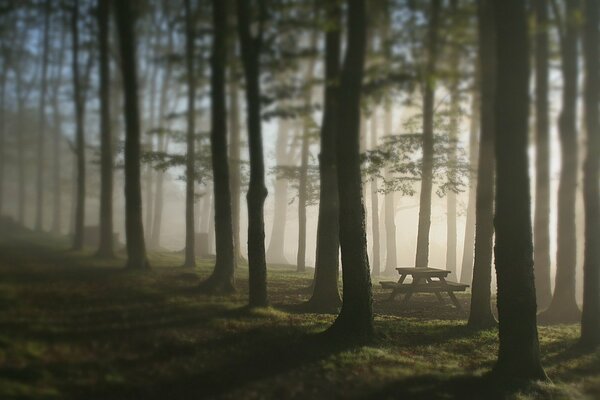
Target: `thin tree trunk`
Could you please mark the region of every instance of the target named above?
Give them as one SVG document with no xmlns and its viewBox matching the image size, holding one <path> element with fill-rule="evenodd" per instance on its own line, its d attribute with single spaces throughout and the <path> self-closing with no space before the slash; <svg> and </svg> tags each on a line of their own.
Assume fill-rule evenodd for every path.
<svg viewBox="0 0 600 400">
<path fill-rule="evenodd" d="M 7 69 L 6 60 L 3 64 L 3 71 L 0 77 L 0 216 L 2 215 L 4 210 L 5 176 L 4 172 L 6 155 L 5 146 L 6 115 L 6 99 Z"/>
<path fill-rule="evenodd" d="M 39 231 L 43 230 L 44 214 L 44 169 L 45 138 L 47 122 L 46 117 L 46 109 L 48 60 L 50 41 L 50 22 L 51 4 L 50 0 L 46 0 L 44 6 L 44 30 L 43 37 L 41 85 L 39 103 L 39 124 L 37 142 L 37 169 L 36 192 L 36 209 L 35 230 Z"/>
<path fill-rule="evenodd" d="M 427 45 L 427 63 L 423 80 L 424 93 L 423 116 L 423 160 L 421 178 L 420 202 L 416 256 L 415 259 L 415 267 L 427 267 L 429 255 L 429 234 L 431 222 L 431 203 L 433 172 L 433 156 L 434 136 L 433 131 L 435 88 L 434 77 L 436 69 L 438 40 L 439 16 L 441 5 L 441 0 L 431 0 Z"/>
<path fill-rule="evenodd" d="M 492 0 L 478 0 L 478 67 L 481 72 L 480 88 L 481 122 L 476 191 L 475 210 L 475 221 L 474 258 L 470 310 L 468 326 L 477 329 L 487 329 L 498 325 L 491 310 L 491 289 L 494 223 L 493 218 L 494 210 L 495 124 L 496 69 L 496 27 Z"/>
<path fill-rule="evenodd" d="M 240 132 L 238 83 L 234 68 L 231 64 L 235 57 L 234 45 L 229 47 L 232 49 L 229 59 L 230 64 L 229 71 L 229 111 L 230 125 L 229 123 L 230 137 L 229 155 L 230 161 L 230 173 L 232 220 L 232 224 L 234 243 L 234 254 L 235 260 L 234 267 L 242 259 L 241 252 L 240 229 L 240 211 L 241 179 L 240 164 L 241 156 L 241 137 Z"/>
<path fill-rule="evenodd" d="M 312 296 L 307 305 L 312 311 L 330 311 L 337 310 L 341 303 L 338 289 L 339 271 L 339 208 L 336 147 L 339 121 L 339 88 L 341 41 L 341 3 L 335 0 L 330 0 L 325 3 L 327 21 L 330 21 L 325 39 L 325 85 L 324 102 L 325 106 L 320 134 L 321 150 L 319 156 L 320 192 L 315 265 L 315 273 Z"/>
<path fill-rule="evenodd" d="M 561 148 L 561 169 L 558 193 L 557 260 L 554 294 L 547 310 L 540 314 L 540 320 L 547 322 L 574 322 L 579 320 L 580 312 L 576 302 L 576 242 L 575 205 L 576 199 L 578 154 L 577 137 L 577 97 L 578 75 L 578 40 L 579 30 L 576 19 L 579 12 L 578 0 L 566 0 L 566 8 L 565 29 L 561 39 L 561 57 L 563 84 L 562 108 L 558 123 Z"/>
<path fill-rule="evenodd" d="M 84 104 L 83 91 L 81 86 L 82 80 L 79 71 L 79 28 L 78 24 L 79 20 L 79 1 L 76 0 L 73 7 L 71 24 L 72 34 L 72 66 L 73 78 L 76 127 L 75 140 L 76 163 L 77 167 L 75 217 L 75 222 L 72 248 L 75 250 L 79 250 L 83 248 L 84 238 L 84 224 L 85 214 L 86 172 L 85 149 Z"/>
<path fill-rule="evenodd" d="M 140 163 L 140 117 L 137 93 L 138 87 L 136 65 L 135 17 L 133 12 L 131 3 L 117 0 L 112 0 L 115 11 L 116 23 L 119 35 L 123 87 L 124 91 L 124 108 L 125 130 L 126 134 L 124 155 L 125 161 L 125 211 L 126 243 L 128 259 L 127 267 L 131 269 L 146 269 L 150 267 L 146 254 L 142 214 L 142 205 Z"/>
<path fill-rule="evenodd" d="M 214 36 L 211 63 L 211 119 L 212 123 L 211 136 L 211 148 L 214 183 L 214 193 L 216 260 L 214 271 L 211 277 L 201 286 L 211 285 L 210 289 L 228 292 L 234 292 L 234 274 L 236 261 L 234 251 L 229 170 L 227 148 L 227 117 L 226 94 L 226 70 L 228 46 L 227 41 L 227 30 L 228 0 L 213 0 L 213 18 Z"/>
<path fill-rule="evenodd" d="M 395 273 L 395 268 L 398 267 L 397 262 L 396 232 L 395 215 L 395 192 L 386 192 L 384 199 L 385 227 L 386 235 L 386 261 L 384 275 L 391 275 Z M 390 100 L 386 100 L 384 107 L 384 135 L 392 135 L 392 112 Z M 391 173 L 388 167 L 384 172 L 386 180 L 387 179 L 391 178 Z"/>
<path fill-rule="evenodd" d="M 585 123 L 587 135 L 587 151 L 584 166 L 584 179 L 583 183 L 585 218 L 584 279 L 584 292 L 580 344 L 588 348 L 597 348 L 600 344 L 600 196 L 598 183 L 600 179 L 599 173 L 600 165 L 598 154 L 600 154 L 600 117 L 599 113 L 600 97 L 600 68 L 598 43 L 600 39 L 599 29 L 600 15 L 600 3 L 596 0 L 584 0 L 584 24 L 583 35 L 585 80 L 584 91 Z"/>
<path fill-rule="evenodd" d="M 347 30 L 348 34 L 347 51 L 341 75 L 339 102 L 337 149 L 339 197 L 340 210 L 339 214 L 340 240 L 342 259 L 343 283 L 343 303 L 340 313 L 334 323 L 329 329 L 328 333 L 355 341 L 362 342 L 370 340 L 373 334 L 372 292 L 367 247 L 359 149 L 360 123 L 360 109 L 361 91 L 365 60 L 367 19 L 365 0 L 348 0 Z"/>
<path fill-rule="evenodd" d="M 274 209 L 273 222 L 270 239 L 267 251 L 267 261 L 278 264 L 288 264 L 284 252 L 286 224 L 287 220 L 288 194 L 288 188 L 289 184 L 288 180 L 284 178 L 280 179 L 275 180 L 274 201 Z M 290 129 L 289 128 L 289 122 L 285 120 L 280 120 L 278 124 L 278 128 L 276 144 L 276 161 L 278 166 L 289 164 L 288 153 L 287 149 Z"/>
<path fill-rule="evenodd" d="M 101 168 L 100 222 L 100 241 L 97 256 L 105 258 L 114 257 L 113 246 L 113 155 L 113 149 L 110 114 L 110 74 L 109 51 L 109 24 L 110 0 L 98 0 L 97 8 L 99 47 L 99 67 L 100 75 L 99 92 L 100 102 Z"/>
<path fill-rule="evenodd" d="M 260 70 L 259 63 L 261 47 L 263 38 L 262 26 L 266 17 L 266 3 L 262 0 L 258 0 L 259 16 L 259 32 L 254 36 L 251 31 L 250 12 L 250 6 L 246 0 L 237 0 L 238 33 L 240 40 L 246 87 L 247 117 L 247 126 L 249 142 L 250 166 L 250 176 L 249 189 L 247 194 L 248 214 L 248 251 L 249 273 L 249 306 L 254 307 L 263 307 L 268 305 L 267 286 L 267 275 L 264 238 L 264 202 L 268 193 L 265 184 L 265 176 L 262 139 L 260 93 Z"/>
<path fill-rule="evenodd" d="M 548 28 L 548 5 L 547 0 L 535 0 L 536 23 L 535 42 L 535 74 L 536 78 L 535 93 L 536 127 L 536 177 L 534 227 L 534 257 L 536 284 L 537 302 L 539 308 L 547 308 L 552 296 L 550 277 L 550 235 L 549 231 L 550 221 L 550 149 L 549 126 L 549 59 Z"/>
<path fill-rule="evenodd" d="M 187 90 L 188 88 L 187 101 L 187 139 L 186 172 L 185 235 L 185 254 L 184 267 L 195 267 L 195 256 L 194 199 L 195 175 L 194 167 L 195 161 L 195 96 L 196 87 L 194 70 L 195 66 L 194 35 L 194 19 L 191 8 L 190 0 L 185 0 L 186 40 L 186 52 L 185 56 L 186 62 Z"/>
<path fill-rule="evenodd" d="M 495 111 L 496 194 L 495 227 L 496 236 L 495 251 L 495 261 L 498 285 L 499 351 L 494 373 L 504 378 L 523 380 L 547 380 L 546 374 L 541 366 L 536 318 L 536 299 L 533 266 L 533 253 L 527 147 L 528 143 L 529 83 L 529 54 L 526 4 L 521 0 L 494 1 L 497 32 L 497 85 Z"/>
<path fill-rule="evenodd" d="M 371 204 L 372 254 L 373 258 L 371 269 L 371 273 L 374 278 L 380 275 L 381 257 L 380 229 L 379 222 L 379 194 L 378 181 L 375 176 L 371 181 Z M 376 149 L 378 145 L 378 133 L 377 114 L 374 110 L 371 119 L 371 149 Z"/>
</svg>

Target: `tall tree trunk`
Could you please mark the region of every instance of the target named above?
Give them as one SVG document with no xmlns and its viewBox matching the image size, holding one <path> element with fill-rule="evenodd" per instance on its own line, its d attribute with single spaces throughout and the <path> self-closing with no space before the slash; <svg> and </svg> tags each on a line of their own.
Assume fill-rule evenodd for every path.
<svg viewBox="0 0 600 400">
<path fill-rule="evenodd" d="M 233 231 L 235 266 L 242 259 L 241 252 L 240 229 L 240 212 L 241 178 L 240 164 L 241 156 L 241 142 L 239 112 L 239 92 L 236 72 L 231 64 L 235 57 L 234 46 L 230 46 L 231 50 L 230 58 L 228 94 L 229 100 L 229 116 L 230 144 L 229 148 L 230 168 L 230 188 L 232 215 L 232 227 Z"/>
<path fill-rule="evenodd" d="M 380 229 L 379 220 L 379 194 L 378 181 L 376 177 L 371 180 L 371 208 L 372 242 L 372 260 L 371 273 L 374 278 L 380 275 L 381 257 Z M 371 149 L 376 149 L 378 145 L 378 128 L 377 113 L 374 109 L 371 119 Z"/>
<path fill-rule="evenodd" d="M 498 359 L 493 371 L 499 376 L 522 380 L 543 380 L 547 379 L 540 360 L 536 315 L 536 299 L 533 266 L 533 253 L 527 147 L 528 143 L 529 83 L 529 57 L 526 4 L 521 0 L 494 1 L 497 32 L 497 82 L 495 114 L 496 192 L 495 230 L 496 234 L 495 259 L 498 287 L 499 339 Z"/>
<path fill-rule="evenodd" d="M 75 222 L 72 248 L 75 250 L 79 250 L 83 248 L 84 238 L 84 233 L 86 178 L 85 144 L 84 117 L 84 99 L 82 87 L 82 81 L 79 70 L 79 28 L 78 24 L 79 20 L 79 0 L 76 0 L 73 5 L 71 25 L 72 35 L 72 65 L 73 79 L 76 127 L 75 140 L 75 145 L 77 172 L 76 187 Z"/>
<path fill-rule="evenodd" d="M 250 4 L 245 0 L 237 0 L 238 34 L 239 34 L 246 86 L 247 124 L 249 143 L 250 165 L 250 174 L 249 189 L 247 194 L 248 214 L 248 251 L 249 273 L 249 306 L 254 307 L 262 307 L 268 305 L 267 286 L 267 275 L 264 240 L 264 202 L 268 193 L 265 184 L 265 178 L 261 124 L 260 83 L 260 69 L 259 65 L 263 36 L 262 28 L 266 14 L 266 5 L 264 0 L 258 0 L 259 16 L 259 32 L 254 36 L 251 31 L 250 12 Z"/>
<path fill-rule="evenodd" d="M 194 165 L 195 163 L 195 94 L 196 90 L 195 75 L 195 64 L 194 60 L 195 56 L 194 45 L 194 17 L 192 14 L 190 0 L 185 0 L 186 40 L 186 52 L 185 56 L 186 62 L 187 92 L 187 139 L 186 172 L 185 235 L 185 254 L 184 267 L 195 267 L 195 256 L 194 199 L 195 177 Z"/>
<path fill-rule="evenodd" d="M 125 145 L 124 153 L 125 163 L 125 213 L 126 243 L 128 259 L 126 268 L 135 269 L 146 269 L 150 267 L 146 254 L 142 214 L 142 205 L 140 163 L 140 117 L 137 93 L 138 89 L 136 65 L 135 17 L 132 8 L 132 3 L 117 0 L 113 0 L 113 6 L 115 10 L 116 23 L 119 35 L 121 63 L 122 77 L 124 93 Z"/>
<path fill-rule="evenodd" d="M 468 326 L 477 329 L 485 329 L 493 327 L 497 324 L 491 308 L 491 290 L 493 243 L 494 227 L 493 223 L 494 205 L 495 127 L 496 61 L 496 30 L 494 12 L 492 0 L 478 0 L 478 67 L 481 73 L 480 86 L 481 122 L 476 191 L 475 210 L 475 221 L 474 258 L 472 284 L 472 291 Z"/>
<path fill-rule="evenodd" d="M 99 69 L 100 75 L 99 92 L 100 102 L 101 168 L 100 222 L 100 241 L 97 256 L 106 258 L 114 257 L 113 245 L 113 150 L 110 114 L 110 74 L 109 51 L 109 24 L 110 0 L 98 0 L 97 8 L 99 47 Z"/>
<path fill-rule="evenodd" d="M 267 261 L 278 264 L 288 264 L 284 251 L 288 201 L 288 189 L 289 183 L 287 179 L 283 178 L 277 178 L 274 187 L 274 211 L 271 235 L 267 251 Z M 276 143 L 276 161 L 278 166 L 289 164 L 289 155 L 287 150 L 290 130 L 289 122 L 285 120 L 280 120 L 278 124 L 278 129 Z"/>
<path fill-rule="evenodd" d="M 385 194 L 384 201 L 385 224 L 386 238 L 386 257 L 384 275 L 391 275 L 395 273 L 395 268 L 398 267 L 397 262 L 396 232 L 395 215 L 395 192 L 389 192 Z M 384 135 L 392 135 L 392 109 L 390 100 L 386 100 L 384 107 Z M 388 167 L 384 172 L 386 180 L 387 179 L 391 178 L 391 173 Z"/>
<path fill-rule="evenodd" d="M 574 322 L 579 320 L 580 312 L 576 302 L 576 240 L 575 211 L 577 180 L 578 151 L 577 140 L 577 97 L 578 75 L 578 35 L 577 16 L 579 12 L 578 0 L 566 0 L 565 30 L 561 38 L 561 59 L 563 82 L 562 108 L 558 123 L 561 148 L 561 169 L 558 193 L 557 260 L 554 294 L 547 310 L 540 314 L 540 320 L 555 322 Z"/>
<path fill-rule="evenodd" d="M 227 118 L 225 73 L 226 69 L 228 47 L 227 42 L 227 30 L 228 0 L 213 0 L 213 18 L 214 36 L 211 63 L 211 119 L 212 123 L 211 138 L 211 148 L 214 183 L 214 192 L 216 261 L 214 271 L 210 278 L 202 284 L 203 287 L 226 292 L 231 292 L 235 290 L 234 281 L 234 274 L 236 261 L 234 253 L 230 185 L 227 146 Z"/>
<path fill-rule="evenodd" d="M 0 216 L 2 215 L 4 210 L 5 176 L 4 172 L 6 155 L 5 146 L 6 115 L 6 95 L 7 73 L 8 67 L 7 69 L 6 60 L 3 64 L 3 71 L 0 76 Z"/>
<path fill-rule="evenodd" d="M 535 0 L 536 23 L 535 42 L 535 72 L 536 82 L 535 87 L 536 135 L 536 177 L 534 227 L 534 256 L 537 302 L 539 308 L 547 308 L 552 296 L 550 277 L 550 238 L 549 234 L 550 218 L 550 149 L 549 126 L 549 55 L 548 32 L 548 5 L 547 0 Z"/>
<path fill-rule="evenodd" d="M 324 102 L 325 106 L 320 135 L 321 150 L 319 156 L 320 190 L 317 232 L 317 240 L 313 292 L 307 306 L 314 311 L 332 311 L 337 309 L 341 303 L 338 289 L 339 271 L 339 208 L 336 151 L 339 117 L 339 86 L 341 43 L 341 3 L 335 0 L 330 0 L 325 3 L 326 17 L 329 22 L 325 40 L 325 85 Z"/>
<path fill-rule="evenodd" d="M 348 34 L 347 51 L 341 75 L 341 81 L 338 101 L 339 103 L 337 147 L 339 202 L 340 207 L 339 218 L 340 240 L 342 259 L 343 283 L 343 303 L 340 313 L 334 323 L 329 329 L 327 333 L 361 342 L 370 340 L 373 333 L 372 291 L 367 250 L 367 246 L 359 148 L 361 91 L 365 59 L 367 21 L 365 0 L 348 0 L 347 30 Z"/>
<path fill-rule="evenodd" d="M 584 347 L 593 348 L 600 346 L 600 193 L 598 183 L 600 179 L 599 173 L 600 165 L 598 154 L 600 154 L 600 117 L 599 113 L 600 99 L 600 67 L 598 43 L 600 39 L 599 29 L 600 15 L 600 3 L 596 0 L 584 0 L 584 24 L 583 35 L 585 80 L 584 91 L 585 123 L 587 138 L 587 151 L 584 166 L 584 180 L 583 184 L 585 217 L 584 279 L 584 294 L 581 327 L 581 338 L 580 342 Z"/>
<path fill-rule="evenodd" d="M 423 80 L 424 99 L 423 108 L 423 160 L 421 178 L 420 202 L 416 256 L 415 261 L 415 267 L 427 267 L 429 255 L 429 236 L 431 221 L 431 198 L 432 194 L 434 137 L 433 127 L 434 117 L 435 82 L 434 77 L 436 69 L 438 40 L 439 16 L 441 5 L 441 0 L 431 0 L 431 4 L 429 16 L 429 24 L 427 42 L 427 63 Z"/>
<path fill-rule="evenodd" d="M 477 173 L 478 167 L 479 142 L 480 124 L 480 114 L 481 100 L 480 96 L 481 86 L 481 79 L 480 64 L 478 61 L 476 69 L 476 75 L 474 85 L 474 90 L 471 101 L 471 117 L 470 128 L 469 151 L 469 193 L 467 205 L 467 210 L 461 269 L 460 282 L 466 284 L 470 284 L 473 276 L 474 248 L 475 234 L 476 212 Z"/>
<path fill-rule="evenodd" d="M 43 38 L 41 83 L 39 103 L 39 122 L 37 142 L 37 162 L 36 197 L 36 210 L 35 229 L 39 231 L 43 230 L 44 214 L 43 216 L 44 206 L 44 169 L 45 138 L 47 122 L 46 117 L 46 105 L 48 60 L 50 41 L 50 22 L 51 4 L 50 0 L 46 0 L 44 6 L 44 29 Z"/>
</svg>

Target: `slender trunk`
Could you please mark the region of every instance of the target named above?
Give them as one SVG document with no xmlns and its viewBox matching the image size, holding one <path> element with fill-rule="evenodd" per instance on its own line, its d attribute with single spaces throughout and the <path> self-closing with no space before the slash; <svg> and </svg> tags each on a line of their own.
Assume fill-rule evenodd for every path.
<svg viewBox="0 0 600 400">
<path fill-rule="evenodd" d="M 463 248 L 463 255 L 461 269 L 460 282 L 466 284 L 470 284 L 473 276 L 474 248 L 475 236 L 476 210 L 476 199 L 478 171 L 479 137 L 480 128 L 480 109 L 481 105 L 480 90 L 481 90 L 480 63 L 478 62 L 476 69 L 475 85 L 472 97 L 469 148 L 469 193 L 467 205 L 467 211 L 465 227 L 465 232 Z"/>
<path fill-rule="evenodd" d="M 97 256 L 102 257 L 113 257 L 113 162 L 113 149 L 110 114 L 110 75 L 109 52 L 109 24 L 110 0 L 98 0 L 97 8 L 99 47 L 99 65 L 100 77 L 99 90 L 100 104 L 101 166 L 100 225 L 100 241 Z"/>
<path fill-rule="evenodd" d="M 288 189 L 289 183 L 287 179 L 276 179 L 275 183 L 274 198 L 274 211 L 273 222 L 269 244 L 267 251 L 267 261 L 278 264 L 288 264 L 284 252 L 286 224 L 287 218 L 288 196 Z M 289 164 L 288 153 L 287 149 L 290 129 L 288 121 L 280 120 L 278 126 L 278 130 L 276 144 L 276 161 L 278 166 Z"/>
<path fill-rule="evenodd" d="M 229 170 L 227 150 L 227 120 L 226 89 L 227 37 L 228 0 L 213 0 L 213 18 L 214 36 L 211 63 L 211 119 L 212 123 L 211 136 L 211 150 L 214 181 L 215 217 L 216 261 L 213 274 L 202 286 L 210 285 L 210 289 L 228 292 L 234 292 L 234 274 L 236 261 L 234 253 Z"/>
<path fill-rule="evenodd" d="M 186 49 L 185 56 L 186 62 L 187 90 L 187 139 L 186 172 L 185 235 L 185 254 L 184 267 L 195 267 L 195 249 L 194 242 L 195 238 L 194 217 L 194 198 L 195 176 L 194 168 L 195 160 L 195 94 L 196 89 L 195 74 L 194 28 L 194 19 L 190 4 L 191 0 L 185 0 L 186 42 Z"/>
<path fill-rule="evenodd" d="M 50 0 L 46 0 L 44 7 L 44 25 L 42 57 L 42 71 L 39 104 L 39 123 L 37 143 L 37 169 L 36 192 L 36 210 L 35 229 L 39 231 L 43 230 L 43 226 L 44 218 L 43 214 L 44 208 L 44 169 L 45 138 L 47 122 L 46 117 L 47 74 L 48 68 L 48 57 L 50 42 L 50 22 L 51 4 Z"/>
<path fill-rule="evenodd" d="M 339 200 L 339 223 L 343 278 L 343 303 L 340 313 L 328 333 L 361 342 L 371 340 L 373 332 L 372 291 L 367 250 L 365 222 L 365 212 L 361 176 L 359 146 L 360 124 L 360 109 L 361 91 L 365 59 L 367 21 L 365 0 L 348 0 L 347 30 L 348 34 L 347 51 L 341 75 L 339 102 L 337 149 Z"/>
<path fill-rule="evenodd" d="M 495 259 L 498 287 L 499 341 L 498 359 L 493 371 L 499 376 L 520 380 L 547 380 L 546 374 L 541 366 L 536 318 L 536 299 L 533 266 L 533 253 L 527 147 L 528 143 L 529 83 L 529 57 L 526 4 L 520 0 L 494 1 L 497 32 L 497 83 L 495 111 L 496 199 L 496 206 L 494 223 L 496 232 Z"/>
<path fill-rule="evenodd" d="M 341 4 L 334 0 L 330 0 L 325 3 L 327 20 L 331 22 L 326 33 L 325 44 L 325 78 L 326 83 L 324 97 L 325 106 L 320 134 L 321 150 L 319 156 L 320 190 L 315 267 L 315 273 L 312 298 L 308 301 L 308 306 L 315 311 L 329 311 L 336 310 L 341 304 L 338 288 L 339 272 L 339 208 L 336 151 L 339 117 L 338 111 L 339 103 L 339 87 L 341 40 Z"/>
<path fill-rule="evenodd" d="M 113 0 L 113 6 L 115 10 L 116 23 L 119 35 L 121 63 L 124 96 L 125 142 L 124 156 L 125 160 L 125 213 L 126 243 L 128 259 L 127 267 L 131 269 L 146 269 L 150 267 L 146 254 L 142 214 L 142 207 L 140 163 L 140 117 L 138 101 L 138 87 L 136 65 L 135 17 L 133 12 L 131 3 L 117 0 Z"/>
<path fill-rule="evenodd" d="M 493 6 L 492 0 L 478 0 L 478 65 L 481 75 L 480 86 L 481 122 L 476 191 L 475 210 L 475 221 L 474 257 L 470 312 L 467 326 L 478 329 L 485 329 L 493 327 L 497 324 L 491 308 L 491 288 L 494 227 L 493 223 L 494 206 L 495 128 L 496 59 L 496 30 Z"/>
<path fill-rule="evenodd" d="M 4 174 L 5 162 L 5 140 L 6 118 L 6 109 L 5 111 L 6 103 L 6 71 L 7 69 L 5 64 L 4 66 L 4 71 L 0 77 L 0 217 L 3 213 L 4 209 L 4 180 L 5 172 Z"/>
<path fill-rule="evenodd" d="M 398 267 L 397 262 L 396 234 L 395 213 L 395 192 L 386 192 L 384 199 L 385 225 L 386 237 L 386 261 L 384 275 L 391 275 L 395 273 L 395 268 Z M 392 114 L 391 103 L 388 99 L 385 104 L 384 115 L 384 135 L 391 135 L 392 127 Z M 386 180 L 387 179 L 391 178 L 391 173 L 388 167 L 384 172 Z"/>
<path fill-rule="evenodd" d="M 433 128 L 435 88 L 434 77 L 436 69 L 438 38 L 439 16 L 441 5 L 441 0 L 431 0 L 430 14 L 427 43 L 427 63 L 423 80 L 424 93 L 423 114 L 423 158 L 421 178 L 420 204 L 419 213 L 417 244 L 415 263 L 415 267 L 427 267 L 429 254 L 429 234 L 431 222 L 431 203 L 433 172 L 433 157 L 434 135 Z"/>
<path fill-rule="evenodd" d="M 84 232 L 86 177 L 85 145 L 84 118 L 84 102 L 82 86 L 82 80 L 79 71 L 79 28 L 78 24 L 79 20 L 79 1 L 74 1 L 71 24 L 73 45 L 72 46 L 72 65 L 73 79 L 76 127 L 75 140 L 76 164 L 77 175 L 76 184 L 75 224 L 74 229 L 73 242 L 72 246 L 74 250 L 79 250 L 83 248 L 84 238 Z"/>
<path fill-rule="evenodd" d="M 372 260 L 371 273 L 374 278 L 380 275 L 381 255 L 379 216 L 379 204 L 378 181 L 375 176 L 371 181 L 371 202 L 372 248 Z M 378 135 L 377 114 L 374 110 L 371 120 L 371 149 L 375 149 L 378 145 Z"/>
<path fill-rule="evenodd" d="M 307 194 L 308 172 L 309 144 L 309 134 L 308 123 L 305 121 L 303 127 L 302 133 L 301 156 L 301 160 L 299 182 L 298 211 L 298 247 L 296 264 L 297 262 L 297 272 L 305 272 L 306 241 L 306 227 L 307 219 L 306 212 Z M 305 120 L 310 118 L 305 116 Z"/>
<path fill-rule="evenodd" d="M 600 117 L 599 113 L 600 97 L 600 68 L 598 43 L 600 39 L 599 29 L 600 15 L 600 6 L 597 0 L 584 0 L 584 28 L 583 33 L 585 82 L 584 89 L 585 124 L 587 136 L 587 149 L 584 167 L 584 179 L 583 183 L 585 218 L 584 277 L 584 294 L 581 327 L 581 338 L 580 343 L 586 348 L 594 348 L 600 345 L 600 195 L 598 183 L 600 179 L 599 173 L 600 165 L 598 154 L 600 154 Z"/>
<path fill-rule="evenodd" d="M 250 174 L 249 189 L 247 194 L 248 214 L 248 251 L 249 273 L 249 303 L 251 307 L 262 307 L 268 305 L 267 286 L 267 275 L 264 240 L 264 202 L 268 193 L 265 184 L 265 176 L 262 140 L 260 94 L 261 96 L 259 63 L 263 31 L 261 29 L 255 37 L 251 32 L 250 11 L 248 2 L 244 0 L 237 0 L 238 34 L 239 34 L 246 86 L 247 122 L 250 162 Z M 263 0 L 259 0 L 260 27 L 266 17 L 266 5 Z"/>
<path fill-rule="evenodd" d="M 239 115 L 238 83 L 235 74 L 234 67 L 230 65 L 229 70 L 229 83 L 228 87 L 229 91 L 228 95 L 229 99 L 229 116 L 230 144 L 229 148 L 230 168 L 230 175 L 232 219 L 232 227 L 233 231 L 235 266 L 237 266 L 237 262 L 242 259 L 241 252 L 240 229 L 240 210 L 241 180 L 240 164 L 241 154 L 241 141 Z M 234 50 L 229 58 L 231 64 L 234 59 L 235 53 Z"/>
<path fill-rule="evenodd" d="M 579 320 L 580 312 L 576 302 L 576 237 L 575 212 L 578 161 L 577 128 L 578 45 L 579 30 L 576 20 L 579 13 L 578 0 L 566 0 L 565 32 L 561 39 L 561 59 L 563 82 L 562 108 L 558 123 L 561 148 L 561 169 L 558 192 L 557 260 L 554 294 L 547 310 L 540 315 L 540 320 L 556 322 L 574 322 Z"/>
</svg>

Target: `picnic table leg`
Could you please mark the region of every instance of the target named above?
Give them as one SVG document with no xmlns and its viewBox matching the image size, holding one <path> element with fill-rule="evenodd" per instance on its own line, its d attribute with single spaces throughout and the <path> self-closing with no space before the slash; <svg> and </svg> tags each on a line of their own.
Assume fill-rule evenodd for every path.
<svg viewBox="0 0 600 400">
<path fill-rule="evenodd" d="M 389 297 L 386 301 L 393 301 L 398 293 L 398 288 L 394 289 L 393 290 Z M 401 285 L 404 281 L 406 278 L 406 274 L 401 274 L 398 283 L 398 285 Z"/>
<path fill-rule="evenodd" d="M 413 291 L 408 291 L 403 299 L 400 304 L 400 306 L 402 306 L 406 305 L 412 296 L 413 295 Z"/>
<path fill-rule="evenodd" d="M 452 291 L 448 291 L 450 292 L 447 292 L 452 302 L 458 310 L 462 312 L 463 310 L 463 309 L 460 303 Z"/>
<path fill-rule="evenodd" d="M 433 292 L 437 298 L 440 303 L 443 304 L 444 302 L 443 298 L 439 292 Z M 430 278 L 428 278 L 426 279 L 428 283 L 432 284 L 435 282 Z"/>
</svg>

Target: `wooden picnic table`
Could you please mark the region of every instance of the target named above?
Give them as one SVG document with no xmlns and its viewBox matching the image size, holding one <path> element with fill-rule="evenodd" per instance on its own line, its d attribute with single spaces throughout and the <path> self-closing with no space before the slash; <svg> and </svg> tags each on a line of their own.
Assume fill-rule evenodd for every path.
<svg viewBox="0 0 600 400">
<path fill-rule="evenodd" d="M 439 301 L 443 303 L 443 299 L 441 293 L 446 292 L 457 310 L 463 310 L 454 293 L 459 291 L 464 292 L 469 285 L 459 283 L 446 280 L 451 271 L 427 267 L 423 268 L 405 267 L 396 268 L 400 276 L 398 282 L 379 282 L 384 289 L 393 289 L 388 300 L 391 301 L 399 294 L 405 293 L 400 305 L 406 305 L 414 293 L 431 293 L 435 294 Z M 412 277 L 412 283 L 404 283 L 408 276 Z"/>
</svg>

